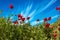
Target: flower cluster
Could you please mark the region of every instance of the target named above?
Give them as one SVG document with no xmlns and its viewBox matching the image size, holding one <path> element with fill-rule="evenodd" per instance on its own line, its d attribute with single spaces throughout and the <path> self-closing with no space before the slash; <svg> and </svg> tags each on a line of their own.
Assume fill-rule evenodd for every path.
<svg viewBox="0 0 60 40">
<path fill-rule="evenodd" d="M 44 18 L 44 22 L 52 20 L 51 19 L 51 17 L 47 17 L 49 18 Z"/>
<path fill-rule="evenodd" d="M 25 20 L 29 20 L 31 18 L 29 17 L 25 18 L 20 14 L 16 15 L 18 16 L 18 20 L 15 21 L 14 24 L 24 24 L 25 22 Z"/>
</svg>

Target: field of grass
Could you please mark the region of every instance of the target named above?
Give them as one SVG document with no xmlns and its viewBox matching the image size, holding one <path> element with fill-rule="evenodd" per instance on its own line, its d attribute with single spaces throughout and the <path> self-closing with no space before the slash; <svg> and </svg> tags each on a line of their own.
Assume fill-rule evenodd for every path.
<svg viewBox="0 0 60 40">
<path fill-rule="evenodd" d="M 38 24 L 34 26 L 31 26 L 29 22 L 23 25 L 17 25 L 13 24 L 12 26 L 12 22 L 7 19 L 6 19 L 2 17 L 0 19 L 0 40 L 60 40 L 60 19 L 57 20 L 54 24 L 50 24 L 46 22 L 42 23 L 43 24 Z"/>
</svg>

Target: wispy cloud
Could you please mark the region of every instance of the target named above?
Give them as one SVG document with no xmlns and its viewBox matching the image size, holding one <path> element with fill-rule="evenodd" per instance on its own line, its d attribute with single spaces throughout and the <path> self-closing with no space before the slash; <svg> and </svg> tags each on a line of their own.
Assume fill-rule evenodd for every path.
<svg viewBox="0 0 60 40">
<path fill-rule="evenodd" d="M 32 14 L 33 13 L 31 13 L 33 16 L 31 16 L 31 21 L 33 19 L 35 15 L 37 15 L 39 13 L 40 13 L 45 10 L 50 6 L 56 2 L 56 0 L 52 0 L 42 9 L 38 9 L 38 11 L 37 12 Z M 34 15 L 33 15 L 33 14 L 34 14 Z"/>
<path fill-rule="evenodd" d="M 60 15 L 56 15 L 52 17 L 52 19 L 56 18 Z"/>
<path fill-rule="evenodd" d="M 30 17 L 35 13 L 36 9 L 34 11 L 33 10 L 29 16 Z"/>
<path fill-rule="evenodd" d="M 27 17 L 31 9 L 33 4 L 29 5 L 31 6 L 28 6 L 26 10 L 24 15 L 22 16 Z"/>
</svg>

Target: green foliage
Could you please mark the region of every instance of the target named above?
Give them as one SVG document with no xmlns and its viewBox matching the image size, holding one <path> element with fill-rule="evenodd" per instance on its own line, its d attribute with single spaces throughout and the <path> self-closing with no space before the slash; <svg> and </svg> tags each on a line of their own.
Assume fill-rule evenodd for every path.
<svg viewBox="0 0 60 40">
<path fill-rule="evenodd" d="M 49 28 L 45 28 L 45 25 L 44 27 L 45 24 L 40 24 L 35 26 L 31 26 L 30 23 L 28 23 L 24 25 L 18 25 L 20 26 L 16 25 L 10 25 L 13 23 L 10 21 L 6 21 L 8 20 L 4 18 L 0 18 L 0 40 L 57 40 L 58 39 L 59 40 L 59 37 L 55 38 L 53 38 L 53 34 L 52 36 L 54 30 L 56 29 L 56 31 L 58 26 L 56 27 L 54 27 L 54 29 Z M 53 24 L 51 25 L 53 25 L 57 23 L 57 22 Z"/>
</svg>

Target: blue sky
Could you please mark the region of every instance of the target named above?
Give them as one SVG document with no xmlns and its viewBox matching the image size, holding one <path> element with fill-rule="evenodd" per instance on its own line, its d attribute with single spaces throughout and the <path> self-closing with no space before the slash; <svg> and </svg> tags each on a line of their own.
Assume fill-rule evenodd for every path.
<svg viewBox="0 0 60 40">
<path fill-rule="evenodd" d="M 0 10 L 3 10 L 2 14 L 0 14 L 0 18 L 1 16 L 8 17 L 11 13 L 14 14 L 19 14 L 20 13 L 25 17 L 29 16 L 30 18 L 30 22 L 33 26 L 34 25 L 36 24 L 36 20 L 39 19 L 40 19 L 40 23 L 42 23 L 44 18 L 51 17 L 52 17 L 52 21 L 51 19 L 50 23 L 53 23 L 57 20 L 59 13 L 56 9 L 57 6 L 60 6 L 60 0 L 0 0 Z M 11 10 L 9 7 L 9 6 L 11 4 L 15 7 Z M 10 17 L 14 19 L 12 20 L 16 20 L 18 18 L 15 16 Z"/>
</svg>

